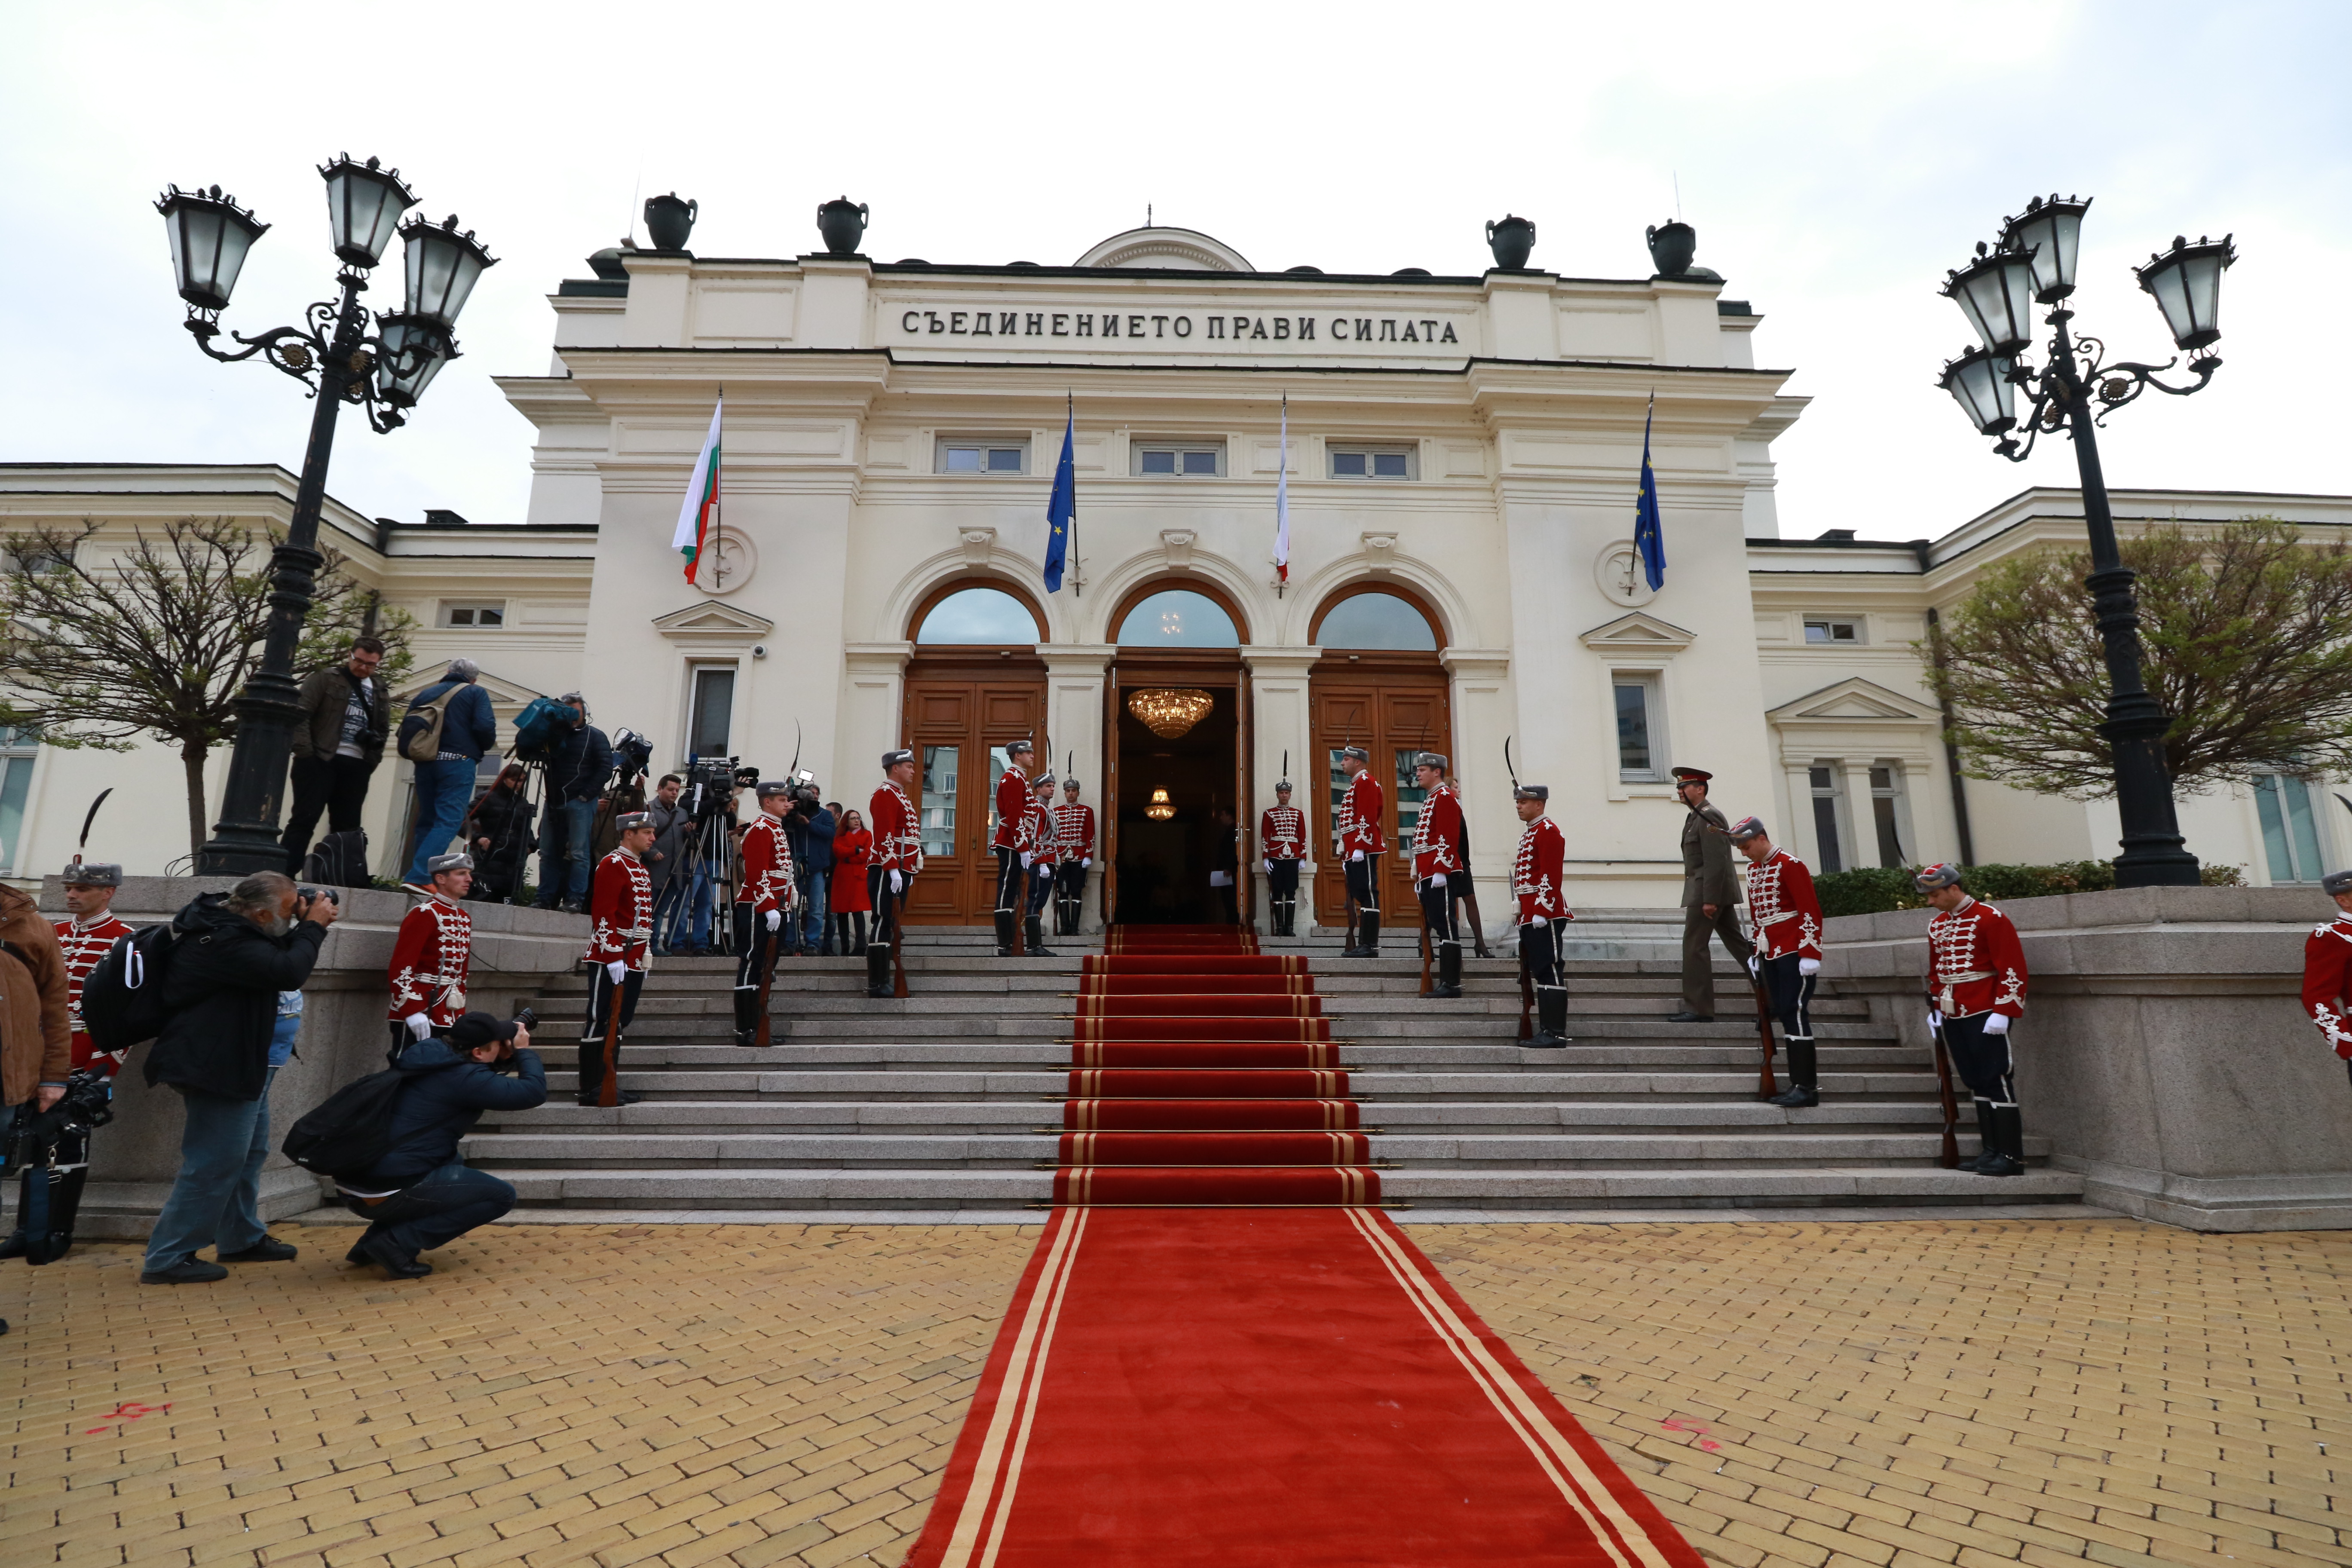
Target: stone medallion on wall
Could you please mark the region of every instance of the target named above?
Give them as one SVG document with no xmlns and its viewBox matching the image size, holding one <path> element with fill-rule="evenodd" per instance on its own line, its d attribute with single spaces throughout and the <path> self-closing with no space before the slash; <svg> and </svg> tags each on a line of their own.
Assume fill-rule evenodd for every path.
<svg viewBox="0 0 2352 1568">
<path fill-rule="evenodd" d="M 709 561 L 698 564 L 694 580 L 695 586 L 706 594 L 716 595 L 727 595 L 746 585 L 757 571 L 758 554 L 755 543 L 744 534 L 732 531 L 722 531 L 714 544 Z"/>
<path fill-rule="evenodd" d="M 1605 600 L 1622 608 L 1635 608 L 1645 605 L 1656 595 L 1642 573 L 1639 556 L 1633 540 L 1616 541 L 1603 547 L 1594 563 L 1594 578 Z"/>
</svg>

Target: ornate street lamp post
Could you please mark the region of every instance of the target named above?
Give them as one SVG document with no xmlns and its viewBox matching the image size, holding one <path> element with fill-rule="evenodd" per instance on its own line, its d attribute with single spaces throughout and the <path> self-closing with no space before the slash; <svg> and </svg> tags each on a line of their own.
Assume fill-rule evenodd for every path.
<svg viewBox="0 0 2352 1568">
<path fill-rule="evenodd" d="M 247 253 L 268 228 L 216 187 L 189 193 L 172 185 L 155 205 L 165 217 L 179 293 L 190 309 L 184 324 L 204 353 L 227 363 L 266 354 L 270 364 L 309 385 L 316 405 L 289 533 L 273 552 L 269 612 L 260 663 L 236 700 L 237 726 L 220 818 L 194 864 L 199 875 L 242 875 L 283 867 L 278 824 L 292 725 L 300 718 L 292 663 L 322 558 L 315 544 L 338 414 L 345 402 L 364 405 L 371 426 L 381 435 L 399 426 L 442 365 L 458 356 L 453 325 L 480 272 L 496 261 L 454 216 L 439 226 L 400 217 L 416 201 L 396 172 L 343 155 L 323 167 L 341 298 L 309 306 L 302 327 L 278 327 L 251 337 L 230 331 L 243 350 L 225 353 L 214 344 Z M 401 312 L 372 315 L 357 302 L 395 230 L 405 242 L 406 301 Z"/>
<path fill-rule="evenodd" d="M 1950 273 L 1941 291 L 1958 303 L 1981 343 L 1945 365 L 1939 381 L 1982 435 L 1999 437 L 1994 450 L 2012 461 L 2023 461 L 2040 434 L 2066 428 L 2076 456 L 2093 569 L 2087 577 L 2112 687 L 2100 732 L 2111 746 L 2124 850 L 2115 862 L 2117 887 L 2198 884 L 2199 862 L 2184 847 L 2161 741 L 2173 719 L 2144 687 L 2133 572 L 2122 565 L 2095 431 L 2108 415 L 2152 387 L 2179 396 L 2203 390 L 2222 361 L 2212 352 L 2221 273 L 2236 259 L 2230 237 L 2191 245 L 2182 238 L 2134 274 L 2157 302 L 2195 381 L 2177 387 L 2158 379 L 2179 356 L 2156 366 L 2129 361 L 2103 365 L 2104 342 L 2070 332 L 2073 312 L 2061 303 L 2073 293 L 2081 224 L 2090 200 L 2033 197 L 2021 216 L 2006 219 L 1998 247 L 1978 246 L 1976 260 Z M 2021 357 L 2031 343 L 2033 304 L 2054 306 L 2044 321 L 2053 331 L 2046 364 L 2037 371 Z M 2028 394 L 2022 444 L 2017 437 L 2016 389 Z"/>
</svg>

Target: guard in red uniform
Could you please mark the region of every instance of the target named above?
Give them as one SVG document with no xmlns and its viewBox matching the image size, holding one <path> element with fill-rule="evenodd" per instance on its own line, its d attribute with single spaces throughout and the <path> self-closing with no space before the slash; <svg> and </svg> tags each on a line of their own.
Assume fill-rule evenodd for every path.
<svg viewBox="0 0 2352 1568">
<path fill-rule="evenodd" d="M 2331 922 L 2316 927 L 2306 940 L 2302 999 L 2305 1013 L 2313 1019 L 2326 1044 L 2352 1068 L 2352 869 L 2329 874 L 2322 879 L 2322 889 L 2333 898 L 2339 911 Z M 80 1060 L 80 1036 L 76 1036 L 76 1060 Z M 66 928 L 58 927 L 62 938 Z"/>
<path fill-rule="evenodd" d="M 1043 912 L 1053 890 L 1059 858 L 1058 837 L 1053 808 L 1054 775 L 1048 771 L 1035 779 L 1022 845 L 1029 858 L 1024 913 L 1027 956 L 1054 957 L 1054 952 L 1044 946 Z"/>
<path fill-rule="evenodd" d="M 1459 876 L 1467 869 L 1464 846 L 1465 819 L 1455 790 L 1445 779 L 1446 756 L 1424 751 L 1414 755 L 1414 782 L 1424 793 L 1411 844 L 1416 892 L 1424 925 L 1436 946 L 1437 977 L 1431 995 L 1453 999 L 1461 996 L 1462 952 L 1458 921 L 1448 888 L 1449 876 Z"/>
<path fill-rule="evenodd" d="M 1929 1026 L 1941 1032 L 1955 1068 L 1974 1097 L 1982 1152 L 1959 1167 L 1990 1176 L 2013 1176 L 2024 1173 L 2020 1108 L 2015 1098 L 2009 1029 L 2023 1011 L 2028 976 L 2021 942 L 2013 923 L 1997 908 L 1974 899 L 1964 889 L 1958 867 L 1944 864 L 1925 868 L 1915 882 L 1938 913 L 1929 925 Z"/>
<path fill-rule="evenodd" d="M 1308 838 L 1305 813 L 1291 804 L 1293 784 L 1286 778 L 1276 784 L 1277 804 L 1261 813 L 1259 842 L 1269 889 L 1269 912 L 1273 936 L 1294 937 L 1297 891 Z"/>
<path fill-rule="evenodd" d="M 1015 923 L 1024 907 L 1024 891 L 1032 853 L 1024 845 L 1029 834 L 1030 788 L 1028 773 L 1034 762 L 1034 743 L 1025 738 L 1006 744 L 1007 766 L 995 785 L 994 803 L 996 820 L 992 844 L 998 866 L 994 917 L 998 957 L 1012 957 L 1015 938 Z"/>
<path fill-rule="evenodd" d="M 1791 1109 L 1819 1104 L 1817 1050 L 1809 1012 L 1822 964 L 1822 914 L 1809 868 L 1797 857 L 1773 845 L 1759 819 L 1751 816 L 1730 826 L 1727 836 L 1749 863 L 1744 869 L 1746 898 L 1754 927 L 1755 953 L 1749 962 L 1783 1030 L 1791 1086 L 1769 1102 Z"/>
<path fill-rule="evenodd" d="M 396 1061 L 410 1043 L 446 1028 L 466 1012 L 473 931 L 471 919 L 462 903 L 471 887 L 475 863 L 470 856 L 461 853 L 431 857 L 426 862 L 430 893 L 403 918 L 388 968 L 389 990 L 390 1058 Z"/>
<path fill-rule="evenodd" d="M 98 1052 L 84 1026 L 81 1012 L 83 982 L 119 938 L 132 933 L 132 927 L 111 913 L 110 904 L 121 882 L 121 867 L 114 864 L 76 861 L 67 867 L 62 876 L 64 900 L 70 919 L 54 924 L 68 975 L 68 1005 L 71 1033 L 71 1069 L 92 1068 L 110 1079 L 121 1067 L 124 1053 Z"/>
<path fill-rule="evenodd" d="M 617 1075 L 619 1041 L 631 1023 L 642 986 L 651 933 L 653 900 L 650 877 L 642 858 L 650 849 L 657 830 L 650 815 L 632 811 L 614 817 L 619 845 L 593 868 L 589 908 L 593 931 L 585 957 L 591 967 L 591 997 L 581 1040 L 578 1088 L 581 1105 L 594 1105 L 600 1100 L 604 1081 L 606 1035 L 618 1008 L 613 1067 Z M 623 1091 L 616 1098 L 625 1105 L 641 1097 Z"/>
<path fill-rule="evenodd" d="M 1549 786 L 1537 784 L 1514 787 L 1515 810 L 1525 826 L 1514 859 L 1513 886 L 1517 901 L 1520 963 L 1528 975 L 1536 1004 L 1536 1032 L 1527 1045 L 1542 1048 L 1561 1048 L 1570 1042 L 1565 1033 L 1567 999 L 1562 965 L 1566 923 L 1575 918 L 1564 902 L 1565 841 L 1561 832 L 1546 814 Z"/>
<path fill-rule="evenodd" d="M 1086 885 L 1095 850 L 1097 828 L 1094 809 L 1079 800 L 1080 782 L 1069 777 L 1062 782 L 1063 800 L 1053 808 L 1056 858 L 1055 878 L 1056 934 L 1074 937 L 1080 934 Z"/>
<path fill-rule="evenodd" d="M 885 778 L 870 797 L 868 815 L 873 853 L 867 874 L 874 920 L 866 951 L 868 998 L 884 998 L 892 995 L 892 969 L 906 891 L 923 864 L 919 818 L 906 791 L 914 785 L 918 771 L 915 752 L 900 748 L 885 752 L 880 760 Z"/>
<path fill-rule="evenodd" d="M 1341 952 L 1343 957 L 1377 958 L 1381 915 L 1379 901 L 1379 858 L 1386 852 L 1384 793 L 1370 769 L 1370 753 L 1362 747 L 1348 745 L 1340 752 L 1341 766 L 1349 775 L 1335 824 L 1336 850 L 1343 862 L 1347 890 L 1358 911 L 1358 942 Z"/>
<path fill-rule="evenodd" d="M 746 828 L 740 840 L 741 882 L 733 914 L 734 943 L 739 961 L 733 994 L 735 1045 L 757 1047 L 759 996 L 775 964 L 782 933 L 788 927 L 796 892 L 789 846 L 782 821 L 794 788 L 793 781 L 764 781 L 755 785 L 759 814 Z"/>
</svg>

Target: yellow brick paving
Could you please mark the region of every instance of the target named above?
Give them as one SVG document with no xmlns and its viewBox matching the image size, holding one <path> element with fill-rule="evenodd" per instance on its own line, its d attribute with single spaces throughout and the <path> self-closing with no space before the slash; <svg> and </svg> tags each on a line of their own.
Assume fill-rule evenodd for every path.
<svg viewBox="0 0 2352 1568">
<path fill-rule="evenodd" d="M 16 1399 L 0 1500 L 0 1563 L 370 1564 L 896 1565 L 919 1530 L 1034 1226 L 506 1226 L 436 1252 L 433 1279 L 397 1285 L 334 1265 L 354 1231 L 280 1226 L 305 1252 L 294 1264 L 240 1267 L 219 1286 L 141 1288 L 133 1247 L 87 1246 L 58 1266 L 0 1271 L 0 1362 Z M 1849 1225 L 1499 1226 L 1416 1228 L 1416 1239 L 1711 1560 L 1740 1568 L 2141 1562 L 2349 1564 L 2332 1451 L 2352 1443 L 2342 1354 L 2352 1342 L 2352 1235 L 2207 1237 L 2124 1221 L 1950 1222 Z"/>
</svg>

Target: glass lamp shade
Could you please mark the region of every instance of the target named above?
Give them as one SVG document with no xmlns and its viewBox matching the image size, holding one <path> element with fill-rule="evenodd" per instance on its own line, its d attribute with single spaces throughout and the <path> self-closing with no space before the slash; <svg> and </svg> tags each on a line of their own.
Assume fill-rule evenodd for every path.
<svg viewBox="0 0 2352 1568">
<path fill-rule="evenodd" d="M 404 312 L 451 330 L 483 269 L 497 263 L 470 230 L 458 232 L 454 214 L 437 226 L 419 217 L 399 230 L 404 242 L 406 293 Z"/>
<path fill-rule="evenodd" d="M 2037 195 L 2030 200 L 2022 215 L 2006 220 L 2000 242 L 2001 250 L 2024 250 L 2033 253 L 2033 280 L 2036 300 L 2044 304 L 2054 304 L 2074 293 L 2082 222 L 2092 198 L 2060 198 L 2054 194 L 2046 199 Z"/>
<path fill-rule="evenodd" d="M 1970 350 L 1945 365 L 1938 384 L 1951 395 L 1982 435 L 2002 435 L 2015 425 L 2012 384 L 2009 379 L 2012 361 L 1980 348 Z"/>
<path fill-rule="evenodd" d="M 154 205 L 165 218 L 178 293 L 190 305 L 216 311 L 226 308 L 249 247 L 269 227 L 213 186 L 209 191 L 184 192 L 173 184 Z"/>
<path fill-rule="evenodd" d="M 2178 236 L 2170 251 L 2152 257 L 2150 264 L 2134 270 L 2140 286 L 2154 297 L 2179 349 L 2191 352 L 2208 347 L 2221 336 L 2217 324 L 2218 295 L 2221 271 L 2235 262 L 2232 236 L 2216 243 L 2202 237 L 2195 246 Z"/>
<path fill-rule="evenodd" d="M 383 170 L 374 156 L 357 163 L 345 153 L 318 170 L 326 184 L 334 252 L 340 260 L 354 267 L 372 268 L 379 264 L 404 211 L 416 203 L 396 170 Z"/>
<path fill-rule="evenodd" d="M 436 324 L 402 312 L 378 318 L 383 352 L 375 367 L 379 396 L 393 406 L 404 409 L 414 406 L 443 365 L 460 355 L 447 331 Z"/>
<path fill-rule="evenodd" d="M 1999 356 L 2014 356 L 2029 344 L 2032 332 L 2034 251 L 2001 249 L 1981 255 L 1968 267 L 1949 273 L 1941 292 L 1956 300 L 1987 350 Z"/>
</svg>

